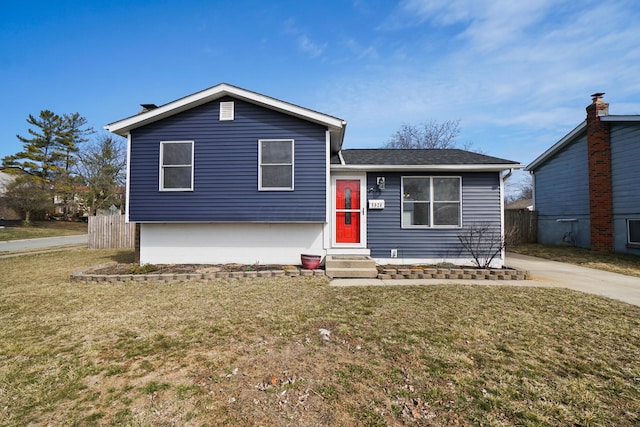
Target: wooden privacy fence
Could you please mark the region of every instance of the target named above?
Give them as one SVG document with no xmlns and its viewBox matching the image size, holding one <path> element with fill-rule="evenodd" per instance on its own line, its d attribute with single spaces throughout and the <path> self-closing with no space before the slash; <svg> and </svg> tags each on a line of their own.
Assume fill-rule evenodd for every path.
<svg viewBox="0 0 640 427">
<path fill-rule="evenodd" d="M 519 209 L 517 210 L 505 210 L 505 237 L 506 235 L 508 245 L 515 245 L 523 243 L 537 243 L 537 212 L 524 209 Z"/>
<path fill-rule="evenodd" d="M 131 248 L 135 248 L 135 223 L 125 223 L 125 215 L 101 215 L 99 216 L 90 216 L 88 225 L 89 241 L 89 249 L 106 249 Z"/>
</svg>

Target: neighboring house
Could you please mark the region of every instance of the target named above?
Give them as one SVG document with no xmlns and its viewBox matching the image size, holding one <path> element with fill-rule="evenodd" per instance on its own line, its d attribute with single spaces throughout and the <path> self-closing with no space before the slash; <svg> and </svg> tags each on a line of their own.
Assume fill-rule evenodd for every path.
<svg viewBox="0 0 640 427">
<path fill-rule="evenodd" d="M 505 207 L 506 210 L 525 210 L 532 211 L 533 209 L 533 200 L 531 199 L 522 199 L 513 201 L 507 203 Z"/>
<path fill-rule="evenodd" d="M 16 176 L 15 174 L 12 174 L 5 171 L 5 167 L 0 167 L 0 220 L 17 220 L 21 219 L 20 214 L 13 209 L 6 206 L 2 199 L 10 183 L 14 181 Z"/>
<path fill-rule="evenodd" d="M 346 122 L 341 119 L 226 84 L 221 84 L 158 107 L 146 104 L 142 113 L 104 126 L 107 130 L 128 138 L 127 201 L 127 220 L 140 224 L 139 247 L 140 263 L 198 263 L 299 264 L 301 254 L 370 255 L 380 263 L 471 263 L 456 237 L 478 223 L 489 223 L 502 231 L 503 217 L 503 171 L 523 166 L 515 162 L 460 150 L 342 150 Z M 493 265 L 502 265 L 503 259 L 499 257 Z"/>
<path fill-rule="evenodd" d="M 525 168 L 532 173 L 534 178 L 534 206 L 538 214 L 538 239 L 540 243 L 553 244 L 569 244 L 598 251 L 640 254 L 640 115 L 608 115 L 608 104 L 602 100 L 602 93 L 592 94 L 592 102 L 586 109 L 587 115 L 586 119 Z"/>
</svg>

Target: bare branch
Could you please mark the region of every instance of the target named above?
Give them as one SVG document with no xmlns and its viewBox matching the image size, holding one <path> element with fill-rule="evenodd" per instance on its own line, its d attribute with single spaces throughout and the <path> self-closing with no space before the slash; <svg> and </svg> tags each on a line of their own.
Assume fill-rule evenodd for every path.
<svg viewBox="0 0 640 427">
<path fill-rule="evenodd" d="M 506 247 L 508 242 L 512 241 L 511 236 L 504 236 L 499 226 L 485 222 L 479 222 L 472 225 L 457 236 L 462 246 L 469 254 L 474 264 L 479 268 L 489 268 L 496 257 L 501 254 Z"/>
<path fill-rule="evenodd" d="M 386 145 L 387 148 L 414 149 L 439 149 L 456 148 L 456 139 L 460 133 L 459 120 L 450 120 L 440 123 L 434 120 L 432 120 L 419 125 L 402 124 L 399 130 L 394 133 L 389 141 Z"/>
</svg>

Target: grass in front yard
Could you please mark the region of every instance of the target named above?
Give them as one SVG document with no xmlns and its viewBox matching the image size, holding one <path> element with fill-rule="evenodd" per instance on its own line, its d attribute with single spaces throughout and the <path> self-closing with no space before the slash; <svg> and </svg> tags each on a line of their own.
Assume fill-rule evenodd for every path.
<svg viewBox="0 0 640 427">
<path fill-rule="evenodd" d="M 80 251 L 18 257 L 0 261 L 0 401 L 0 425 L 41 425 L 371 425 L 637 425 L 640 421 L 640 308 L 604 298 L 557 289 L 486 286 L 363 287 L 333 288 L 322 278 L 310 278 L 169 283 L 83 284 L 69 283 L 68 274 L 75 269 L 112 260 L 130 262 L 131 251 Z M 327 341 L 318 330 L 331 331 Z"/>
<path fill-rule="evenodd" d="M 87 224 L 82 222 L 52 221 L 35 221 L 32 226 L 26 227 L 22 226 L 16 227 L 8 227 L 0 228 L 0 241 L 16 240 L 70 235 L 87 234 Z"/>
<path fill-rule="evenodd" d="M 518 246 L 508 247 L 510 252 L 539 257 L 586 267 L 608 271 L 633 276 L 640 277 L 640 256 L 625 254 L 601 253 L 592 251 L 587 249 L 572 247 L 535 244 L 523 244 Z"/>
</svg>

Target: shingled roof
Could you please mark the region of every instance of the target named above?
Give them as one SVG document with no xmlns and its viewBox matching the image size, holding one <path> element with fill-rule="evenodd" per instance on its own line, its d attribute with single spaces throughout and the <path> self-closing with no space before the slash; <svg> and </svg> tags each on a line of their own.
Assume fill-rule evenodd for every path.
<svg viewBox="0 0 640 427">
<path fill-rule="evenodd" d="M 344 165 L 340 160 L 339 156 L 332 156 L 331 161 L 332 165 L 341 165 L 347 168 L 352 167 L 374 167 L 378 169 L 390 169 L 394 167 L 414 167 L 418 168 L 429 167 L 437 168 L 442 167 L 452 167 L 459 166 L 464 168 L 475 167 L 479 168 L 488 167 L 499 169 L 519 168 L 523 166 L 517 162 L 459 149 L 350 149 L 341 151 L 341 155 L 344 160 Z"/>
</svg>

